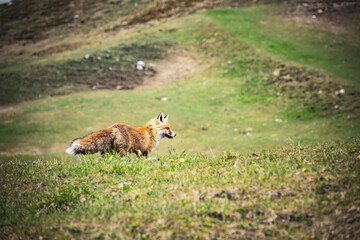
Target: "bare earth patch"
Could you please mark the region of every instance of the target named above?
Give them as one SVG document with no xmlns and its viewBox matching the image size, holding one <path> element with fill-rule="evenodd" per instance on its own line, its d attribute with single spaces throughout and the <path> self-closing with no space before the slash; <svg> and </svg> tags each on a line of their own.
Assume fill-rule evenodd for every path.
<svg viewBox="0 0 360 240">
<path fill-rule="evenodd" d="M 15 107 L 13 106 L 1 106 L 0 104 L 0 116 L 9 115 L 15 111 Z"/>
<path fill-rule="evenodd" d="M 145 77 L 142 85 L 138 86 L 138 89 L 154 86 L 159 86 L 169 84 L 181 79 L 183 79 L 194 73 L 204 69 L 209 65 L 201 62 L 200 63 L 199 57 L 192 53 L 183 54 L 178 55 L 174 55 L 170 54 L 166 59 L 162 59 L 158 61 L 150 63 L 148 67 L 155 69 L 156 73 L 155 75 Z"/>
<path fill-rule="evenodd" d="M 15 149 L 7 149 L 4 151 L 0 151 L 0 154 L 6 155 L 19 154 L 33 154 L 52 153 L 60 153 L 65 152 L 65 149 L 69 146 L 66 144 L 55 144 L 48 147 L 30 146 L 22 146 L 21 148 Z"/>
<path fill-rule="evenodd" d="M 299 1 L 295 1 L 285 10 L 287 11 L 286 15 L 298 22 L 304 23 L 317 26 L 337 32 L 346 32 L 352 34 L 357 34 L 360 29 L 359 25 L 360 17 L 360 2 L 352 0 L 331 0 L 327 1 L 321 0 L 311 0 L 305 1 L 301 0 Z"/>
</svg>

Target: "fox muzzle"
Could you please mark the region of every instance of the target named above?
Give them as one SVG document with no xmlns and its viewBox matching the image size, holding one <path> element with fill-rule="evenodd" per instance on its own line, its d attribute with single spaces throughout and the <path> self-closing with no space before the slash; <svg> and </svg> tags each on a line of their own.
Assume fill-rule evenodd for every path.
<svg viewBox="0 0 360 240">
<path fill-rule="evenodd" d="M 171 139 L 175 137 L 177 135 L 174 133 L 170 134 L 168 133 L 163 134 L 166 135 L 164 136 Z"/>
</svg>

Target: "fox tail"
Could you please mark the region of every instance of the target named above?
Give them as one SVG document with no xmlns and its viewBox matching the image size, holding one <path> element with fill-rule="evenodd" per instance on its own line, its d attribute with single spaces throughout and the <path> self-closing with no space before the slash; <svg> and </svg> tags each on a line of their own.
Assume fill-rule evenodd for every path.
<svg viewBox="0 0 360 240">
<path fill-rule="evenodd" d="M 78 154 L 80 153 L 81 145 L 81 144 L 76 141 L 78 140 L 74 140 L 66 150 L 66 152 L 73 155 Z"/>
<path fill-rule="evenodd" d="M 66 150 L 67 153 L 75 155 L 78 154 L 84 154 L 100 152 L 103 153 L 113 148 L 113 138 L 112 134 L 108 131 L 104 130 L 105 131 L 95 132 L 90 134 L 82 138 L 74 139 L 70 145 Z"/>
</svg>

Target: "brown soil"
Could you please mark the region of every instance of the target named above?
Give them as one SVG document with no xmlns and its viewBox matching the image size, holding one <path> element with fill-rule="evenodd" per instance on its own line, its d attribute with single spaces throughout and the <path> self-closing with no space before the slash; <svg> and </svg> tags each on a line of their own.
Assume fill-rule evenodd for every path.
<svg viewBox="0 0 360 240">
<path fill-rule="evenodd" d="M 218 0 L 214 1 L 206 0 L 167 0 L 157 1 L 113 0 L 108 1 L 104 0 L 99 1 L 95 0 L 82 0 L 78 1 L 66 0 L 60 2 L 55 0 L 24 0 L 7 5 L 7 4 L 0 5 L 0 52 L 2 56 L 0 60 L 5 61 L 27 57 L 40 56 L 53 54 L 75 49 L 85 44 L 69 44 L 66 40 L 72 40 L 76 36 L 77 40 L 81 39 L 81 42 L 87 42 L 89 37 L 89 33 L 93 33 L 97 37 L 104 38 L 104 31 L 107 37 L 113 35 L 115 31 L 122 29 L 134 28 L 134 26 L 175 16 L 203 9 L 208 9 L 217 6 L 226 6 L 228 2 L 233 2 L 226 0 Z M 251 3 L 251 0 L 242 0 L 236 2 L 247 3 Z"/>
<path fill-rule="evenodd" d="M 16 109 L 15 106 L 1 106 L 0 104 L 0 116 L 4 116 L 5 114 L 5 116 L 10 115 L 15 112 Z"/>
<path fill-rule="evenodd" d="M 17 154 L 33 154 L 52 153 L 61 153 L 65 151 L 65 150 L 68 146 L 68 144 L 54 144 L 48 147 L 28 146 L 22 146 L 21 149 L 8 149 L 4 151 L 0 151 L 0 154 L 6 155 Z"/>
<path fill-rule="evenodd" d="M 0 52 L 2 56 L 2 61 L 21 57 L 42 56 L 80 48 L 87 40 L 89 31 L 102 30 L 102 34 L 112 34 L 120 29 L 133 28 L 137 25 L 161 20 L 182 15 L 191 12 L 220 7 L 238 7 L 256 4 L 280 3 L 285 2 L 285 11 L 286 15 L 298 21 L 329 27 L 357 32 L 360 30 L 360 2 L 353 0 L 260 0 L 256 1 L 250 0 L 178 0 L 144 1 L 139 6 L 137 1 L 128 0 L 108 1 L 83 0 L 79 1 L 65 0 L 60 2 L 53 0 L 45 0 L 41 1 L 31 0 L 25 0 L 8 5 L 0 5 Z M 73 38 L 73 34 L 83 39 L 82 43 L 71 44 L 62 41 L 68 38 Z M 38 45 L 39 41 L 45 44 Z M 5 50 L 10 48 L 14 51 Z"/>
<path fill-rule="evenodd" d="M 2 23 L 0 29 L 0 35 L 2 38 L 2 42 L 10 43 L 15 41 L 20 41 L 24 44 L 35 42 L 48 37 L 47 31 L 54 28 L 58 28 L 59 30 L 64 30 L 66 29 L 59 29 L 59 25 L 71 28 L 75 26 L 65 24 L 71 24 L 75 25 L 76 20 L 80 14 L 91 12 L 92 9 L 95 9 L 105 2 L 104 0 L 100 1 L 96 0 L 82 0 L 78 1 L 68 0 L 59 1 L 51 0 L 45 0 L 41 1 L 33 0 L 25 0 L 23 1 L 15 2 L 11 4 L 5 4 L 0 6 L 0 20 Z"/>
<path fill-rule="evenodd" d="M 354 0 L 294 0 L 286 10 L 286 15 L 295 20 L 298 21 L 326 28 L 330 28 L 336 31 L 344 31 L 352 33 L 359 33 L 360 27 L 359 23 L 360 21 L 360 1 Z"/>
<path fill-rule="evenodd" d="M 338 113 L 346 113 L 350 115 L 360 109 L 360 104 L 354 100 L 360 98 L 360 92 L 356 89 L 349 85 L 339 83 L 330 77 L 323 74 L 317 71 L 303 67 L 287 66 L 283 64 L 279 64 L 269 80 L 267 79 L 268 84 L 274 85 L 277 92 L 277 96 L 281 99 L 295 99 L 300 100 L 302 104 L 302 108 L 307 108 L 311 111 L 326 116 L 331 113 L 337 112 Z M 295 113 L 297 118 L 302 118 L 302 113 Z"/>
<path fill-rule="evenodd" d="M 142 85 L 138 86 L 138 88 L 142 88 L 152 86 L 156 86 L 165 85 L 176 81 L 185 78 L 193 73 L 198 72 L 204 69 L 208 66 L 208 63 L 201 62 L 195 54 L 188 53 L 186 54 L 171 54 L 165 59 L 159 60 L 148 65 L 156 71 L 156 75 L 147 77 L 144 78 Z"/>
</svg>

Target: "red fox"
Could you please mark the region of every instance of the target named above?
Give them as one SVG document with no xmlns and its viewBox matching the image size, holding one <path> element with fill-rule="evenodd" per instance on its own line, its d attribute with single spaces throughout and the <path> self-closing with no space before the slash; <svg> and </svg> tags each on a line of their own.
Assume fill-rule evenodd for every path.
<svg viewBox="0 0 360 240">
<path fill-rule="evenodd" d="M 114 150 L 121 156 L 131 153 L 141 154 L 145 156 L 154 151 L 163 137 L 174 138 L 176 135 L 170 128 L 168 121 L 168 115 L 164 116 L 164 114 L 160 113 L 157 118 L 153 118 L 142 127 L 136 127 L 121 123 L 115 124 L 101 131 L 91 133 L 82 138 L 74 139 L 70 145 L 66 150 L 67 153 L 72 154 L 84 154 L 100 152 L 102 154 L 109 151 Z"/>
</svg>

